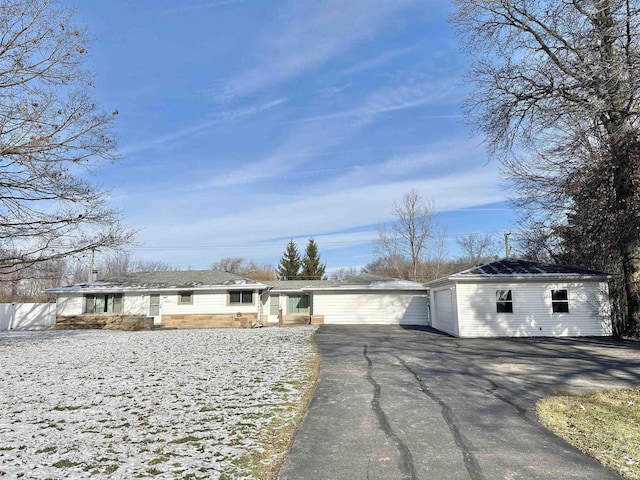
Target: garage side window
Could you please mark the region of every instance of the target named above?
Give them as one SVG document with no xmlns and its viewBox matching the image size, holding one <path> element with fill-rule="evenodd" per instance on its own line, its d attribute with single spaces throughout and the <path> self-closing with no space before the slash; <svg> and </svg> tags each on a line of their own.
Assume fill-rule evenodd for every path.
<svg viewBox="0 0 640 480">
<path fill-rule="evenodd" d="M 566 289 L 560 289 L 558 290 L 551 290 L 552 304 L 552 311 L 555 313 L 569 313 L 568 290 Z"/>
<path fill-rule="evenodd" d="M 513 313 L 512 290 L 496 290 L 496 303 L 497 313 Z"/>
</svg>

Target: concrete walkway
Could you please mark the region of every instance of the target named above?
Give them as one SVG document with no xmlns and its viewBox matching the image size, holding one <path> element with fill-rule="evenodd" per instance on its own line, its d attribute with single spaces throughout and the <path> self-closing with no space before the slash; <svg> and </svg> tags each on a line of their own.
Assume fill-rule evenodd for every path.
<svg viewBox="0 0 640 480">
<path fill-rule="evenodd" d="M 321 359 L 320 378 L 307 415 L 295 436 L 291 450 L 280 473 L 281 480 L 322 479 L 600 479 L 620 478 L 616 474 L 554 436 L 538 423 L 534 403 L 542 397 L 561 392 L 582 392 L 640 383 L 640 345 L 633 342 L 618 342 L 608 339 L 455 339 L 428 329 L 407 329 L 400 327 L 354 327 L 322 326 L 315 335 Z"/>
</svg>

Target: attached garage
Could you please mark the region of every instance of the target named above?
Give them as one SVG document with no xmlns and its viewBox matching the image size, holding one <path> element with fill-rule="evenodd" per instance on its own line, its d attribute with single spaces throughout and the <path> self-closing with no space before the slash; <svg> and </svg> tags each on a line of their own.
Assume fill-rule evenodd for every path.
<svg viewBox="0 0 640 480">
<path fill-rule="evenodd" d="M 306 314 L 322 320 L 323 324 L 332 324 L 429 325 L 429 309 L 428 290 L 423 284 L 371 275 L 359 275 L 340 280 L 290 281 L 268 282 L 273 287 L 270 293 L 270 302 L 278 302 L 282 317 L 292 319 L 298 314 Z M 308 310 L 304 312 L 292 308 L 292 299 L 297 299 L 307 297 Z"/>
<path fill-rule="evenodd" d="M 315 290 L 313 296 L 314 314 L 324 316 L 324 324 L 387 324 L 428 325 L 428 299 L 425 291 L 422 296 L 415 291 L 367 291 L 361 292 L 323 291 Z"/>
<path fill-rule="evenodd" d="M 431 323 L 434 328 L 458 337 L 600 336 L 607 336 L 612 334 L 607 280 L 612 276 L 602 272 L 514 259 L 504 259 L 473 268 L 427 283 L 431 293 Z"/>
</svg>

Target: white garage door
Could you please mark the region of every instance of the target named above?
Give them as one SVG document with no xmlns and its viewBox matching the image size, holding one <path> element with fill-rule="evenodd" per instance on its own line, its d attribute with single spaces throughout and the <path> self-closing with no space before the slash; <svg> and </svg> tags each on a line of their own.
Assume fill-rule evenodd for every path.
<svg viewBox="0 0 640 480">
<path fill-rule="evenodd" d="M 458 334 L 455 330 L 454 293 L 454 289 L 447 289 L 433 292 L 434 298 L 433 306 L 435 310 L 433 321 L 433 327 L 439 330 L 452 334 Z"/>
<path fill-rule="evenodd" d="M 318 315 L 324 315 L 324 324 L 391 324 L 426 325 L 428 321 L 428 300 L 425 292 L 361 292 L 357 293 L 331 292 L 313 292 L 313 314 Z"/>
</svg>

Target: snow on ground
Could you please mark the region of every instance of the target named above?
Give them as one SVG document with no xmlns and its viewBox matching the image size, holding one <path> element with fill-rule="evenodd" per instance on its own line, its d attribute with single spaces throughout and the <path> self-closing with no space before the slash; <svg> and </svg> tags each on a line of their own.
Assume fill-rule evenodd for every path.
<svg viewBox="0 0 640 480">
<path fill-rule="evenodd" d="M 261 450 L 259 436 L 263 427 L 276 419 L 291 420 L 294 404 L 302 395 L 296 383 L 306 377 L 305 363 L 313 357 L 310 339 L 314 327 L 288 328 L 189 330 L 135 332 L 84 331 L 80 332 L 0 332 L 0 476 L 9 479 L 109 478 L 122 479 L 252 478 L 241 458 Z"/>
</svg>

